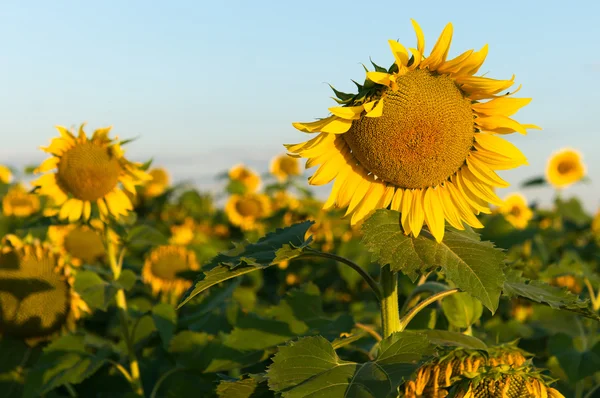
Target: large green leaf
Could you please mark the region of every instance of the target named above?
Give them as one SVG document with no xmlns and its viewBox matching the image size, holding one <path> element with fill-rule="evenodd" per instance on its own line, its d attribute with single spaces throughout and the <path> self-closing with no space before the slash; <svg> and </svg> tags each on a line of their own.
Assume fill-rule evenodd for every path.
<svg viewBox="0 0 600 398">
<path fill-rule="evenodd" d="M 118 291 L 120 286 L 116 286 L 115 284 L 103 280 L 99 275 L 92 271 L 83 270 L 76 274 L 74 287 L 84 301 L 92 308 L 106 311 L 108 307 Z"/>
<path fill-rule="evenodd" d="M 425 334 L 431 343 L 442 346 L 461 347 L 472 349 L 478 349 L 483 350 L 487 349 L 487 345 L 479 339 L 472 336 L 465 335 L 461 333 L 443 330 L 422 330 L 418 332 Z"/>
<path fill-rule="evenodd" d="M 447 230 L 442 243 L 437 243 L 425 228 L 417 238 L 405 235 L 399 223 L 400 213 L 395 211 L 382 209 L 374 213 L 363 225 L 364 238 L 363 242 L 373 255 L 374 260 L 383 265 L 390 264 L 392 270 L 405 273 L 414 281 L 420 275 L 440 266 L 447 278 L 455 283 L 457 287 L 477 298 L 493 313 L 497 308 L 501 291 L 505 278 L 503 272 L 504 253 L 489 242 L 482 242 L 477 234 L 469 230 L 465 231 Z"/>
<path fill-rule="evenodd" d="M 561 367 L 565 372 L 569 380 L 573 383 L 592 375 L 600 370 L 600 342 L 596 343 L 591 349 L 583 351 L 575 349 L 573 338 L 565 334 L 560 333 L 551 337 L 548 343 L 549 354 L 556 356 Z"/>
<path fill-rule="evenodd" d="M 589 307 L 589 300 L 583 300 L 563 287 L 552 286 L 544 282 L 537 280 L 530 280 L 520 277 L 517 273 L 512 273 L 504 284 L 503 294 L 509 297 L 523 297 L 532 301 L 550 306 L 551 308 L 564 310 L 574 312 L 589 318 L 600 320 L 600 316 Z"/>
<path fill-rule="evenodd" d="M 394 394 L 400 383 L 414 371 L 425 357 L 433 353 L 433 347 L 424 335 L 411 332 L 401 332 L 393 335 L 380 342 L 377 360 L 364 363 L 359 363 L 340 360 L 331 343 L 321 336 L 307 337 L 280 347 L 279 351 L 273 358 L 273 363 L 268 370 L 269 388 L 282 394 L 283 398 L 295 398 L 311 396 L 318 397 L 366 397 L 379 398 Z"/>
<path fill-rule="evenodd" d="M 234 249 L 218 255 L 206 266 L 203 274 L 184 295 L 179 307 L 184 305 L 198 294 L 214 285 L 229 279 L 285 261 L 299 256 L 312 241 L 312 237 L 308 239 L 303 238 L 314 221 L 305 221 L 285 228 L 279 229 L 266 235 L 255 243 L 244 242 L 237 245 Z"/>
<path fill-rule="evenodd" d="M 161 303 L 154 306 L 152 310 L 152 316 L 156 329 L 157 329 L 163 343 L 163 345 L 167 350 L 177 326 L 177 314 L 175 308 L 171 304 L 165 303 Z"/>
<path fill-rule="evenodd" d="M 218 397 L 227 398 L 264 398 L 273 396 L 272 392 L 270 392 L 263 376 L 259 375 L 248 375 L 251 377 L 247 377 L 240 380 L 225 380 L 221 381 L 216 390 Z"/>
<path fill-rule="evenodd" d="M 458 293 L 445 297 L 442 301 L 442 307 L 444 314 L 452 326 L 459 328 L 466 329 L 481 318 L 483 310 L 481 302 L 473 298 L 470 294 L 465 292 L 466 293 Z"/>
</svg>

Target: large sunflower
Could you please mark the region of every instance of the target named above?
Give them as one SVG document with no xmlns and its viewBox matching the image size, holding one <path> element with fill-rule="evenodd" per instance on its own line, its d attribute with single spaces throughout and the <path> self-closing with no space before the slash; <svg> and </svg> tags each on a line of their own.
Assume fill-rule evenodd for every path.
<svg viewBox="0 0 600 398">
<path fill-rule="evenodd" d="M 142 272 L 142 277 L 145 282 L 150 284 L 155 295 L 161 292 L 170 292 L 175 296 L 179 296 L 191 286 L 191 281 L 181 278 L 178 274 L 182 272 L 199 270 L 200 267 L 197 261 L 195 253 L 181 246 L 175 245 L 163 245 L 155 248 L 150 252 L 146 258 Z"/>
<path fill-rule="evenodd" d="M 513 85 L 514 77 L 508 80 L 496 80 L 486 77 L 473 76 L 480 68 L 487 54 L 487 44 L 479 51 L 470 50 L 451 60 L 447 60 L 452 34 L 452 24 L 447 24 L 429 56 L 425 57 L 425 41 L 420 26 L 413 20 L 417 38 L 417 48 L 406 49 L 396 41 L 388 41 L 396 62 L 387 70 L 377 66 L 375 72 L 367 72 L 367 79 L 356 95 L 336 92 L 340 106 L 329 108 L 332 116 L 310 123 L 294 123 L 295 128 L 308 133 L 321 132 L 318 136 L 306 142 L 286 146 L 292 156 L 308 158 L 306 168 L 321 165 L 309 180 L 311 185 L 323 185 L 335 180 L 326 208 L 334 206 L 348 209 L 353 225 L 375 209 L 389 207 L 402 213 L 401 223 L 405 232 L 418 236 L 425 222 L 438 242 L 443 238 L 445 219 L 457 229 L 464 229 L 463 222 L 474 227 L 483 227 L 475 215 L 490 212 L 489 203 L 501 204 L 493 188 L 509 186 L 494 170 L 510 169 L 527 163 L 525 156 L 513 145 L 497 135 L 516 132 L 526 134 L 526 128 L 538 128 L 533 125 L 522 125 L 509 117 L 530 102 L 530 98 L 517 98 L 497 94 Z"/>
<path fill-rule="evenodd" d="M 17 184 L 12 187 L 9 190 L 2 200 L 2 206 L 3 214 L 7 216 L 23 217 L 27 217 L 39 211 L 40 207 L 40 201 L 38 196 L 27 192 L 21 184 Z"/>
<path fill-rule="evenodd" d="M 59 253 L 55 252 L 49 244 L 34 240 L 24 241 L 13 235 L 7 235 L 0 246 L 0 335 L 5 334 L 35 342 L 50 337 L 63 328 L 71 329 L 83 311 L 89 311 L 88 307 L 79 297 L 72 287 L 73 279 L 68 266 L 63 262 Z"/>
<path fill-rule="evenodd" d="M 93 207 L 98 209 L 100 216 L 104 218 L 112 214 L 116 218 L 129 212 L 133 207 L 131 201 L 122 189 L 123 188 L 132 195 L 136 194 L 135 186 L 152 178 L 138 166 L 124 158 L 119 140 L 107 137 L 111 127 L 96 130 L 90 140 L 86 135 L 82 124 L 77 137 L 64 127 L 56 126 L 61 136 L 52 140 L 50 146 L 41 149 L 54 156 L 44 161 L 36 170 L 37 174 L 55 169 L 56 171 L 43 175 L 33 183 L 39 187 L 39 193 L 50 197 L 54 205 L 61 209 L 58 213 L 60 219 L 68 219 L 73 222 L 81 218 L 89 220 Z"/>
<path fill-rule="evenodd" d="M 101 226 L 96 222 L 100 220 L 92 220 L 92 226 L 71 224 L 65 225 L 53 225 L 48 228 L 47 237 L 61 252 L 71 265 L 78 266 L 85 264 L 94 264 L 104 258 L 106 252 L 102 237 Z"/>
<path fill-rule="evenodd" d="M 547 179 L 555 188 L 564 188 L 582 179 L 586 174 L 586 167 L 583 162 L 581 153 L 579 151 L 569 148 L 564 148 L 552 154 L 547 163 L 546 174 Z"/>
</svg>

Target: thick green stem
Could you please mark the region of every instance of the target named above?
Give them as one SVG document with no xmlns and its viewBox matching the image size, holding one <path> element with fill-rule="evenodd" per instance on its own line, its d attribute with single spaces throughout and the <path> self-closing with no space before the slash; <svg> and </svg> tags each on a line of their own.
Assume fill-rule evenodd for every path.
<svg viewBox="0 0 600 398">
<path fill-rule="evenodd" d="M 381 304 L 381 309 L 383 332 L 383 337 L 385 338 L 396 332 L 401 331 L 401 327 L 399 313 L 398 290 L 398 280 L 397 273 L 391 271 L 390 266 L 386 265 L 381 270 L 380 283 L 382 291 Z"/>
<path fill-rule="evenodd" d="M 143 387 L 141 380 L 138 360 L 136 356 L 132 338 L 129 332 L 129 319 L 125 291 L 122 289 L 118 289 L 115 299 L 122 333 L 128 350 L 130 371 L 129 372 L 130 380 L 133 391 L 139 395 L 144 395 Z M 106 234 L 106 239 L 107 253 L 114 280 L 118 279 L 121 273 L 122 265 L 122 256 L 117 260 L 115 243 L 111 240 L 108 228 Z"/>
</svg>

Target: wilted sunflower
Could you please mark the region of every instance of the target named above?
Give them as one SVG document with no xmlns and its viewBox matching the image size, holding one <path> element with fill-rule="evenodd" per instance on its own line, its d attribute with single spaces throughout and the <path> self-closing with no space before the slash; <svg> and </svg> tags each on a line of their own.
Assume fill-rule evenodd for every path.
<svg viewBox="0 0 600 398">
<path fill-rule="evenodd" d="M 517 229 L 522 229 L 526 228 L 528 223 L 533 218 L 533 213 L 527 204 L 526 198 L 521 194 L 517 193 L 513 193 L 504 198 L 504 202 L 498 209 L 500 213 L 504 215 L 505 219 Z"/>
<path fill-rule="evenodd" d="M 269 215 L 271 211 L 271 204 L 269 199 L 266 195 L 253 193 L 242 195 L 231 195 L 225 207 L 225 212 L 227 216 L 232 224 L 239 227 L 243 230 L 256 230 L 261 226 L 260 221 L 263 218 Z"/>
<path fill-rule="evenodd" d="M 583 162 L 581 153 L 571 148 L 565 148 L 556 152 L 549 158 L 546 170 L 546 176 L 548 181 L 556 188 L 564 188 L 582 179 L 586 174 L 586 167 Z"/>
<path fill-rule="evenodd" d="M 127 190 L 130 194 L 135 195 L 135 186 L 151 178 L 148 174 L 141 170 L 139 166 L 125 159 L 119 141 L 107 137 L 111 127 L 96 130 L 90 140 L 87 138 L 82 125 L 76 138 L 67 128 L 60 126 L 56 127 L 61 136 L 52 140 L 50 146 L 42 149 L 54 156 L 44 161 L 36 170 L 36 174 L 56 169 L 56 171 L 42 176 L 33 183 L 39 187 L 39 193 L 50 197 L 54 205 L 60 208 L 58 214 L 60 219 L 68 219 L 73 222 L 81 218 L 89 220 L 93 206 L 97 208 L 102 219 L 111 214 L 117 218 L 133 209 L 131 201 L 121 188 Z"/>
<path fill-rule="evenodd" d="M 297 176 L 301 174 L 300 166 L 298 160 L 289 156 L 285 154 L 283 155 L 279 155 L 275 157 L 271 160 L 270 167 L 270 171 L 278 180 L 282 182 L 287 180 L 291 176 Z"/>
<path fill-rule="evenodd" d="M 106 253 L 102 237 L 101 230 L 97 224 L 97 220 L 93 220 L 91 225 L 96 224 L 95 227 L 71 224 L 67 225 L 54 225 L 49 227 L 47 234 L 49 240 L 57 247 L 58 247 L 72 265 L 79 266 L 83 264 L 93 264 L 103 259 Z"/>
<path fill-rule="evenodd" d="M 21 184 L 17 184 L 12 187 L 9 190 L 2 200 L 3 214 L 7 216 L 23 217 L 27 217 L 39 211 L 40 207 L 40 201 L 37 195 L 27 192 Z"/>
<path fill-rule="evenodd" d="M 200 267 L 196 259 L 195 253 L 180 246 L 174 245 L 164 245 L 155 248 L 147 255 L 142 272 L 142 277 L 145 283 L 149 283 L 154 294 L 161 292 L 168 292 L 176 296 L 180 295 L 191 286 L 191 281 L 179 277 L 178 274 L 182 272 L 199 270 Z"/>
<path fill-rule="evenodd" d="M 261 181 L 259 175 L 252 170 L 241 164 L 232 167 L 229 171 L 229 177 L 231 181 L 237 182 L 241 183 L 247 193 L 251 193 L 256 191 L 260 185 Z"/>
<path fill-rule="evenodd" d="M 6 184 L 10 183 L 12 178 L 12 174 L 11 170 L 7 167 L 3 165 L 0 165 L 0 183 L 2 183 Z"/>
<path fill-rule="evenodd" d="M 526 128 L 538 128 L 533 125 L 523 125 L 509 117 L 530 102 L 530 98 L 517 98 L 497 94 L 513 85 L 515 79 L 501 80 L 473 76 L 482 65 L 488 52 L 487 45 L 479 51 L 470 50 L 451 60 L 446 60 L 452 36 L 452 24 L 447 24 L 429 56 L 425 58 L 425 41 L 420 26 L 413 20 L 417 38 L 417 48 L 406 49 L 396 41 L 389 41 L 396 63 L 388 70 L 377 66 L 377 71 L 367 73 L 367 79 L 356 95 L 335 91 L 342 106 L 329 108 L 332 116 L 310 123 L 294 123 L 295 128 L 308 133 L 321 132 L 318 136 L 304 143 L 286 146 L 292 155 L 307 158 L 306 168 L 321 165 L 309 180 L 311 185 L 323 185 L 335 180 L 326 208 L 334 206 L 347 209 L 347 214 L 353 214 L 351 222 L 356 223 L 375 209 L 389 207 L 402 213 L 401 223 L 405 233 L 418 236 L 425 222 L 438 242 L 443 239 L 445 219 L 457 229 L 464 229 L 463 222 L 474 227 L 483 227 L 475 215 L 490 212 L 488 203 L 499 205 L 501 201 L 494 192 L 494 187 L 505 187 L 510 185 L 496 174 L 495 170 L 511 169 L 527 163 L 525 156 L 513 145 L 498 136 L 515 132 L 526 134 Z"/>
<path fill-rule="evenodd" d="M 8 335 L 34 342 L 48 338 L 63 328 L 73 329 L 75 321 L 79 319 L 82 311 L 89 311 L 88 307 L 79 297 L 72 287 L 73 278 L 70 274 L 70 270 L 61 259 L 60 254 L 55 252 L 49 244 L 31 239 L 25 242 L 13 235 L 8 235 L 3 239 L 0 250 L 0 335 Z"/>
<path fill-rule="evenodd" d="M 148 173 L 152 179 L 146 183 L 142 191 L 144 196 L 152 198 L 160 195 L 164 193 L 170 183 L 170 178 L 168 173 L 166 169 L 162 168 L 152 168 Z"/>
</svg>

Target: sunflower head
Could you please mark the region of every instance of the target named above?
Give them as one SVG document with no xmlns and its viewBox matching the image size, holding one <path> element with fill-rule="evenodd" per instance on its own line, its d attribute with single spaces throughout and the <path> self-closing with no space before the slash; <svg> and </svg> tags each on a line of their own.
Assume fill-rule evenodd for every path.
<svg viewBox="0 0 600 398">
<path fill-rule="evenodd" d="M 180 246 L 174 245 L 165 245 L 154 248 L 146 257 L 142 272 L 142 276 L 145 282 L 150 284 L 155 295 L 161 292 L 170 292 L 176 296 L 180 295 L 191 286 L 191 282 L 177 275 L 182 272 L 199 270 L 200 267 L 197 261 L 195 253 Z"/>
<path fill-rule="evenodd" d="M 581 180 L 586 174 L 586 167 L 583 162 L 581 153 L 571 148 L 565 148 L 556 152 L 549 158 L 546 169 L 546 176 L 548 181 L 556 188 L 564 188 L 572 184 Z"/>
<path fill-rule="evenodd" d="M 574 275 L 566 274 L 564 275 L 560 275 L 553 278 L 551 282 L 552 285 L 560 287 L 565 287 L 573 293 L 577 294 L 582 293 L 583 287 L 576 277 Z"/>
<path fill-rule="evenodd" d="M 599 237 L 600 237 L 600 210 L 598 210 L 593 219 L 591 225 L 591 229 L 593 234 Z"/>
<path fill-rule="evenodd" d="M 270 167 L 270 172 L 281 182 L 286 181 L 289 177 L 293 176 L 297 176 L 301 174 L 300 166 L 297 159 L 284 154 L 275 157 L 271 160 Z"/>
<path fill-rule="evenodd" d="M 248 193 L 253 193 L 259 188 L 261 181 L 260 177 L 257 173 L 242 164 L 234 166 L 230 169 L 228 174 L 231 182 L 240 184 L 243 192 Z"/>
<path fill-rule="evenodd" d="M 225 212 L 227 216 L 232 224 L 239 227 L 243 230 L 254 230 L 259 229 L 262 225 L 259 221 L 269 215 L 271 211 L 271 204 L 269 199 L 266 195 L 253 193 L 243 195 L 231 195 L 225 207 Z"/>
<path fill-rule="evenodd" d="M 185 219 L 183 224 L 179 225 L 174 225 L 170 227 L 171 233 L 171 238 L 169 239 L 169 243 L 175 245 L 180 245 L 184 246 L 190 244 L 194 239 L 196 234 L 196 230 L 197 226 L 193 219 L 189 217 Z"/>
<path fill-rule="evenodd" d="M 498 209 L 499 212 L 504 215 L 505 219 L 517 229 L 525 229 L 529 221 L 533 218 L 533 211 L 528 207 L 526 199 L 522 194 L 514 193 L 509 195 L 505 198 L 503 204 Z"/>
<path fill-rule="evenodd" d="M 73 289 L 69 269 L 61 260 L 60 254 L 55 252 L 49 244 L 31 239 L 25 242 L 13 235 L 8 235 L 3 239 L 0 250 L 0 320 L 0 335 L 4 334 L 32 341 L 48 338 L 63 328 L 71 328 L 82 312 L 89 310 Z"/>
<path fill-rule="evenodd" d="M 12 177 L 12 171 L 7 167 L 3 165 L 0 165 L 0 183 L 7 184 L 11 183 Z"/>
<path fill-rule="evenodd" d="M 82 125 L 77 136 L 64 127 L 56 126 L 61 136 L 54 138 L 49 146 L 41 149 L 52 155 L 36 169 L 36 173 L 52 172 L 43 175 L 33 183 L 39 187 L 38 193 L 49 197 L 53 205 L 60 209 L 58 213 L 59 218 L 73 222 L 82 218 L 86 220 L 90 218 L 93 209 L 97 209 L 100 217 L 105 218 L 111 215 L 117 218 L 127 214 L 133 207 L 131 201 L 122 189 L 126 189 L 132 196 L 136 194 L 135 186 L 151 179 L 149 175 L 140 169 L 140 165 L 127 160 L 118 140 L 108 138 L 110 127 L 96 130 L 91 138 L 87 137 Z"/>
<path fill-rule="evenodd" d="M 12 187 L 9 190 L 2 200 L 3 214 L 7 216 L 23 217 L 27 217 L 39 211 L 40 207 L 40 201 L 37 195 L 27 192 L 21 184 L 17 184 Z"/>
<path fill-rule="evenodd" d="M 144 196 L 151 198 L 163 194 L 168 187 L 170 183 L 170 177 L 166 169 L 162 168 L 152 168 L 148 173 L 152 179 L 144 186 L 142 191 Z"/>
<path fill-rule="evenodd" d="M 49 227 L 47 234 L 48 238 L 64 255 L 71 265 L 78 266 L 85 264 L 93 264 L 103 259 L 106 253 L 100 230 L 94 226 L 70 224 L 68 225 L 54 225 Z"/>
<path fill-rule="evenodd" d="M 487 56 L 487 45 L 478 51 L 469 50 L 453 59 L 447 60 L 452 34 L 452 24 L 447 25 L 430 54 L 426 58 L 424 36 L 418 24 L 413 21 L 417 37 L 417 48 L 407 49 L 397 41 L 389 41 L 395 62 L 388 70 L 376 65 L 376 71 L 367 72 L 367 79 L 355 95 L 336 91 L 338 106 L 330 108 L 331 116 L 309 123 L 294 123 L 295 127 L 303 132 L 320 134 L 307 142 L 287 146 L 291 156 L 308 158 L 306 167 L 320 166 L 309 180 L 311 185 L 323 185 L 335 180 L 326 208 L 333 207 L 346 208 L 353 224 L 363 219 L 374 209 L 389 207 L 402 213 L 401 224 L 406 234 L 418 236 L 425 223 L 438 241 L 443 238 L 445 221 L 458 229 L 464 229 L 463 222 L 473 227 L 483 227 L 475 215 L 490 212 L 489 203 L 499 205 L 501 201 L 494 192 L 494 188 L 509 186 L 494 172 L 526 164 L 526 158 L 516 147 L 498 136 L 515 132 L 526 134 L 526 129 L 537 126 L 521 124 L 510 117 L 531 100 L 499 94 L 513 85 L 514 79 L 500 80 L 475 76 Z"/>
</svg>

